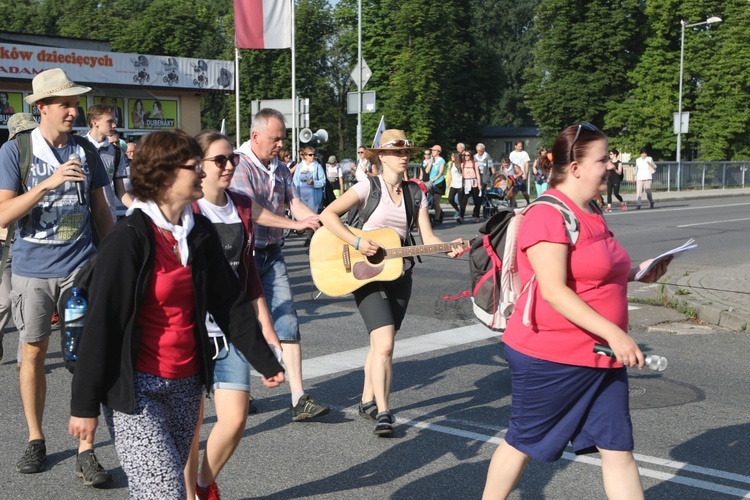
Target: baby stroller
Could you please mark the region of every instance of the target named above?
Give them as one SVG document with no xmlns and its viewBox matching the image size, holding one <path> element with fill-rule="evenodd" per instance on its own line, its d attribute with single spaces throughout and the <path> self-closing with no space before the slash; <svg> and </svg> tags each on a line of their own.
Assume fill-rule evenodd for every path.
<svg viewBox="0 0 750 500">
<path fill-rule="evenodd" d="M 507 176 L 501 173 L 497 173 L 492 177 L 489 189 L 485 194 L 483 202 L 482 210 L 484 218 L 489 218 L 498 213 L 500 207 L 509 207 L 508 198 L 509 189 L 513 189 L 513 184 L 509 182 Z"/>
</svg>

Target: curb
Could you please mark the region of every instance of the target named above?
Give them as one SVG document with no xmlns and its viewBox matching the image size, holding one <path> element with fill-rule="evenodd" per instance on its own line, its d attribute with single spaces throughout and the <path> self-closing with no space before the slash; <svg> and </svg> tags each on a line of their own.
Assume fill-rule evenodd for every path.
<svg viewBox="0 0 750 500">
<path fill-rule="evenodd" d="M 716 304 L 710 300 L 691 297 L 676 293 L 683 287 L 680 285 L 688 286 L 687 281 L 683 278 L 679 278 L 676 285 L 665 284 L 660 295 L 692 308 L 696 311 L 698 317 L 702 322 L 723 327 L 738 332 L 747 333 L 750 325 L 750 317 L 724 308 L 720 304 Z"/>
</svg>

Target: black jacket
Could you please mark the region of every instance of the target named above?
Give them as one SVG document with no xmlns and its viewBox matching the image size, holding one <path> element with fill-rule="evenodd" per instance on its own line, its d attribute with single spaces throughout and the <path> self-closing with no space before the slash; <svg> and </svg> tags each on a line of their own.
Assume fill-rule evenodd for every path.
<svg viewBox="0 0 750 500">
<path fill-rule="evenodd" d="M 142 332 L 137 324 L 141 303 L 147 289 L 153 268 L 155 239 L 148 216 L 138 210 L 117 224 L 99 246 L 89 290 L 89 307 L 84 331 L 78 349 L 78 357 L 72 384 L 71 415 L 79 417 L 98 417 L 100 402 L 119 412 L 133 414 L 135 404 L 134 373 Z M 251 302 L 225 259 L 218 236 L 209 220 L 199 214 L 194 214 L 195 224 L 188 237 L 189 259 L 196 303 L 196 324 L 195 333 L 202 362 L 201 377 L 208 388 L 212 382 L 210 344 L 205 327 L 204 316 L 209 311 L 228 338 L 244 355 L 257 371 L 269 378 L 283 370 L 260 332 Z"/>
</svg>

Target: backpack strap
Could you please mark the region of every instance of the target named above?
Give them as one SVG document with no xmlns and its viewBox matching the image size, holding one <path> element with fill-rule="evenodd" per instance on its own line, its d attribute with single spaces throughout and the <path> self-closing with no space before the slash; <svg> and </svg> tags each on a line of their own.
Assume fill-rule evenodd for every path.
<svg viewBox="0 0 750 500">
<path fill-rule="evenodd" d="M 24 194 L 27 190 L 26 185 L 30 171 L 33 156 L 32 151 L 32 145 L 30 133 L 25 133 L 17 134 L 16 140 L 19 156 L 19 184 L 18 195 Z M 18 222 L 13 222 L 8 226 L 7 231 L 6 240 L 3 245 L 2 257 L 0 259 L 0 282 L 2 282 L 2 276 L 10 254 L 10 249 L 15 233 Z M 24 220 L 27 216 L 23 216 L 20 220 Z"/>
<path fill-rule="evenodd" d="M 405 204 L 405 209 L 407 221 L 406 240 L 406 245 L 411 246 L 417 246 L 415 239 L 411 231 L 417 220 L 423 194 L 420 188 L 415 182 L 410 181 L 406 181 L 402 183 L 405 187 L 403 201 Z M 417 255 L 418 262 L 422 263 L 421 256 Z"/>
<path fill-rule="evenodd" d="M 116 172 L 120 164 L 122 152 L 122 149 L 117 145 L 115 145 L 114 154 L 114 171 Z"/>
<path fill-rule="evenodd" d="M 99 153 L 94 147 L 92 143 L 84 136 L 77 135 L 73 135 L 75 141 L 84 151 L 86 158 L 86 162 L 89 166 L 90 171 L 92 175 L 92 182 L 89 183 L 89 192 L 93 191 L 93 184 L 94 170 L 96 166 L 97 159 L 100 159 Z M 114 146 L 118 149 L 119 149 L 119 146 Z M 89 204 L 89 210 L 90 208 L 90 202 Z"/>
<path fill-rule="evenodd" d="M 368 176 L 368 180 L 370 184 L 370 192 L 363 209 L 358 214 L 352 223 L 351 226 L 355 228 L 361 229 L 365 223 L 376 209 L 380 201 L 381 191 L 380 183 L 378 178 L 373 176 Z"/>
</svg>

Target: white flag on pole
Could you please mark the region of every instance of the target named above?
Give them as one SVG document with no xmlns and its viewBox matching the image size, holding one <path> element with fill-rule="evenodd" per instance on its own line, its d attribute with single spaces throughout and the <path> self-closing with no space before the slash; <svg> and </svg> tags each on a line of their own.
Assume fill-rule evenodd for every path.
<svg viewBox="0 0 750 500">
<path fill-rule="evenodd" d="M 379 125 L 374 138 L 373 141 L 372 147 L 375 148 L 379 146 L 381 136 L 386 129 L 386 127 L 384 119 L 384 115 L 382 115 L 381 118 Z"/>
</svg>

